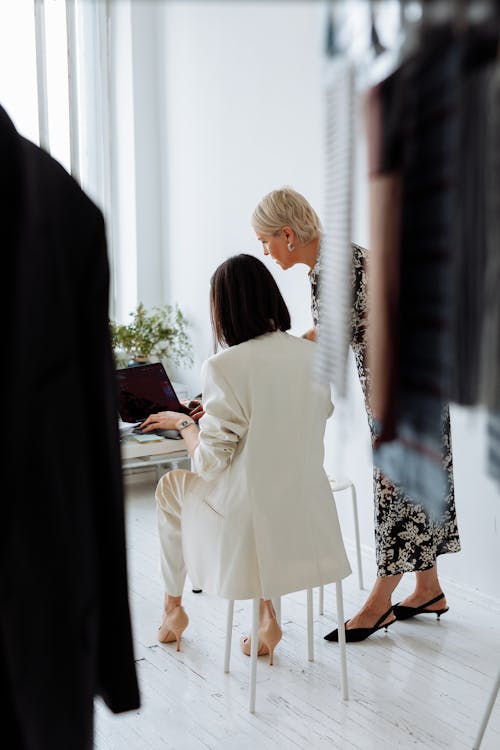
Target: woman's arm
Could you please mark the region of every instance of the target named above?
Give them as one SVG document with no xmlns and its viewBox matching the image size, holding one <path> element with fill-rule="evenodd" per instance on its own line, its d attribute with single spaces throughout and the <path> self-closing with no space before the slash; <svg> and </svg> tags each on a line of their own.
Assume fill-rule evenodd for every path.
<svg viewBox="0 0 500 750">
<path fill-rule="evenodd" d="M 213 361 L 208 360 L 204 365 L 202 377 L 204 381 L 204 413 L 201 424 L 201 433 L 192 416 L 171 411 L 165 411 L 150 415 L 141 425 L 141 431 L 147 433 L 159 429 L 170 429 L 179 430 L 194 461 L 194 470 L 205 479 L 211 479 L 223 472 L 230 462 L 239 441 L 248 429 L 248 420 L 229 383 Z"/>
<path fill-rule="evenodd" d="M 194 421 L 180 429 L 178 428 L 180 433 L 186 444 L 187 450 L 192 458 L 196 449 L 199 443 L 200 430 L 197 424 Z M 185 418 L 181 421 L 186 421 Z"/>
<path fill-rule="evenodd" d="M 154 430 L 161 429 L 166 430 L 170 429 L 179 431 L 186 444 L 189 453 L 192 458 L 199 443 L 199 428 L 194 420 L 184 414 L 171 411 L 165 411 L 150 415 L 141 425 L 141 431 L 146 434 Z"/>
<path fill-rule="evenodd" d="M 216 358 L 211 358 L 205 362 L 202 372 L 203 390 L 203 405 L 205 413 L 200 422 L 200 440 L 193 457 L 194 470 L 206 480 L 211 480 L 220 475 L 230 464 L 239 442 L 247 432 L 248 426 L 248 417 L 234 390 L 234 374 L 229 382 L 220 361 Z"/>
</svg>

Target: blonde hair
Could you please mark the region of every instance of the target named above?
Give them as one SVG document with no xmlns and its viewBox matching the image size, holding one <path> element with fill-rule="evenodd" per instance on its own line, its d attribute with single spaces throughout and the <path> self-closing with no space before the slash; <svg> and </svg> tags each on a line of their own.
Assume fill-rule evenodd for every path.
<svg viewBox="0 0 500 750">
<path fill-rule="evenodd" d="M 310 204 L 302 195 L 291 188 L 285 187 L 272 191 L 263 197 L 253 212 L 251 223 L 255 232 L 266 234 L 278 234 L 284 226 L 289 226 L 294 232 L 299 242 L 304 244 L 317 237 L 321 234 L 322 230 L 320 219 Z"/>
</svg>

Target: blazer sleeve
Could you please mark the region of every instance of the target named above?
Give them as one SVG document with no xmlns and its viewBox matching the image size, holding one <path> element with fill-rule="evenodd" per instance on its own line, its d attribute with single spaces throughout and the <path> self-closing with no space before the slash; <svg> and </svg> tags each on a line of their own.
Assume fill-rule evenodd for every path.
<svg viewBox="0 0 500 750">
<path fill-rule="evenodd" d="M 207 360 L 204 364 L 202 370 L 203 404 L 205 413 L 199 423 L 200 429 L 199 444 L 195 451 L 193 458 L 193 467 L 195 472 L 206 480 L 212 480 L 219 476 L 229 465 L 240 440 L 244 437 L 248 429 L 248 418 L 233 389 L 222 373 L 214 360 Z"/>
</svg>

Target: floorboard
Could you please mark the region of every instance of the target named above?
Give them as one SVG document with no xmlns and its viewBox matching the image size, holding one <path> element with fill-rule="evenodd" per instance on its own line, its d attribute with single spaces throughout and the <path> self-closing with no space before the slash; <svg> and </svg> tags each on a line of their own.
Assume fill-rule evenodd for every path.
<svg viewBox="0 0 500 750">
<path fill-rule="evenodd" d="M 239 636 L 248 630 L 251 618 L 250 602 L 236 602 L 230 675 L 223 674 L 226 601 L 191 592 L 188 580 L 184 604 L 191 620 L 178 654 L 174 646 L 159 644 L 156 639 L 162 603 L 154 496 L 155 476 L 146 472 L 127 478 L 127 534 L 131 603 L 138 674 L 142 700 L 140 710 L 114 716 L 101 701 L 96 701 L 95 749 L 100 750 L 271 750 L 319 750 L 337 748 L 344 750 L 377 750 L 394 748 L 424 750 L 471 750 L 496 672 L 500 666 L 500 603 L 446 580 L 446 594 L 451 610 L 438 622 L 430 616 L 399 623 L 361 643 L 348 646 L 349 702 L 341 702 L 338 646 L 324 641 L 322 636 L 335 626 L 335 586 L 325 588 L 325 615 L 320 616 L 315 592 L 315 663 L 306 661 L 306 592 L 285 596 L 282 601 L 283 639 L 276 652 L 273 668 L 262 658 L 258 663 L 256 715 L 248 714 L 248 659 L 239 651 Z M 494 709 L 480 750 L 500 750 L 500 698 Z M 367 593 L 358 590 L 355 574 L 344 582 L 344 605 L 346 616 L 358 609 Z M 365 579 L 369 585 L 375 574 L 374 560 L 368 550 L 364 554 Z M 397 592 L 402 599 L 412 588 L 412 576 L 406 576 Z M 355 556 L 346 541 L 355 572 Z"/>
</svg>

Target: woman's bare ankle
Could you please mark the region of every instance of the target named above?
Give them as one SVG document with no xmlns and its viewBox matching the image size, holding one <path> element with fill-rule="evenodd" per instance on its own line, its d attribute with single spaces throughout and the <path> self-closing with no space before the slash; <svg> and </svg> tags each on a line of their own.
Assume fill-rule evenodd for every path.
<svg viewBox="0 0 500 750">
<path fill-rule="evenodd" d="M 177 607 L 182 606 L 182 596 L 171 596 L 165 593 L 164 602 L 164 608 L 166 613 L 170 613 Z"/>
<path fill-rule="evenodd" d="M 275 611 L 271 600 L 262 600 L 261 598 L 259 609 L 259 622 L 266 622 L 276 617 Z"/>
</svg>

